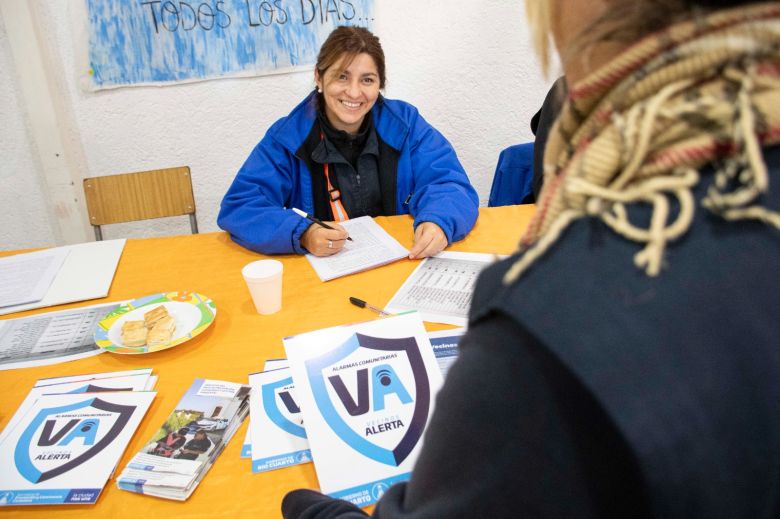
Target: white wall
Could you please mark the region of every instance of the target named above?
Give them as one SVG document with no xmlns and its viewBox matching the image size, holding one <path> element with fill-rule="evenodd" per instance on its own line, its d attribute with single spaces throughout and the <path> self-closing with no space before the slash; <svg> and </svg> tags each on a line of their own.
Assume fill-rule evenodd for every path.
<svg viewBox="0 0 780 519">
<path fill-rule="evenodd" d="M 218 230 L 215 222 L 221 198 L 244 159 L 271 123 L 288 112 L 313 86 L 311 72 L 251 78 L 225 79 L 163 87 L 134 87 L 90 93 L 78 87 L 85 61 L 83 44 L 85 12 L 84 0 L 29 0 L 40 30 L 39 35 L 49 73 L 56 78 L 54 90 L 63 108 L 59 123 L 66 127 L 68 161 L 79 169 L 79 178 L 188 164 L 191 168 L 201 232 Z M 388 79 L 386 96 L 411 101 L 452 143 L 485 205 L 498 153 L 508 145 L 533 139 L 528 124 L 546 92 L 549 82 L 542 79 L 530 46 L 522 2 L 503 0 L 376 0 L 375 32 L 380 36 L 386 54 Z M 4 31 L 0 28 L 0 175 L 0 249 L 54 245 L 58 238 L 46 209 L 47 194 L 42 185 L 43 174 L 16 81 L 19 63 L 13 63 Z M 131 237 L 190 232 L 186 217 L 104 226 L 104 238 Z"/>
<path fill-rule="evenodd" d="M 22 104 L 21 95 L 14 76 L 14 65 L 9 46 L 4 24 L 0 24 L 0 249 L 6 249 L 39 246 L 55 243 L 48 209 L 46 204 L 40 171 L 40 166 L 37 162 L 30 132 L 25 115 L 20 108 Z"/>
</svg>

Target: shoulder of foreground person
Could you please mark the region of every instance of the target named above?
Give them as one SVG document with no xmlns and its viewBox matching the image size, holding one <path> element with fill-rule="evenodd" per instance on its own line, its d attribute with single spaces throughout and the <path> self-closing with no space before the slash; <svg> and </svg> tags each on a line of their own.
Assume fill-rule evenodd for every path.
<svg viewBox="0 0 780 519">
<path fill-rule="evenodd" d="M 541 258 L 508 287 L 502 278 L 517 256 L 486 270 L 475 290 L 470 327 L 500 311 L 527 330 L 580 381 L 606 411 L 638 459 L 656 517 L 741 517 L 776 516 L 780 504 L 779 489 L 775 483 L 780 477 L 780 353 L 775 342 L 780 333 L 780 301 L 776 298 L 780 280 L 780 230 L 757 220 L 727 221 L 701 208 L 699 202 L 713 176 L 706 168 L 694 194 L 697 204 L 693 225 L 683 237 L 668 244 L 660 276 L 651 278 L 634 265 L 633 257 L 643 246 L 619 236 L 596 218 L 576 220 Z M 780 146 L 763 150 L 770 173 L 770 188 L 758 202 L 776 213 L 780 207 Z M 646 221 L 648 217 L 641 207 L 628 209 L 632 221 Z"/>
<path fill-rule="evenodd" d="M 529 515 L 536 517 L 561 517 L 638 516 L 635 510 L 643 500 L 637 493 L 636 470 L 614 429 L 586 392 L 520 328 L 506 318 L 481 323 L 463 338 L 461 356 L 448 373 L 445 385 L 437 396 L 435 410 L 427 429 L 422 449 L 409 482 L 393 485 L 377 504 L 372 517 L 379 519 L 471 519 L 475 517 L 511 518 Z M 362 512 L 350 504 L 310 491 L 295 491 L 286 497 L 283 506 L 285 519 L 313 519 L 358 518 Z"/>
</svg>

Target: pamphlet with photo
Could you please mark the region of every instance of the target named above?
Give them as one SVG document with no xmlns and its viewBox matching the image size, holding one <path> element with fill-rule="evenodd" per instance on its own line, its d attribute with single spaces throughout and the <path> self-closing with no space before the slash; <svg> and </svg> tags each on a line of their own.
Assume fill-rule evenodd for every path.
<svg viewBox="0 0 780 519">
<path fill-rule="evenodd" d="M 119 488 L 135 492 L 174 499 L 184 500 L 190 495 L 213 462 L 233 435 L 248 412 L 249 386 L 225 381 L 196 379 L 164 423 L 140 452 L 136 454 L 117 480 Z"/>
</svg>

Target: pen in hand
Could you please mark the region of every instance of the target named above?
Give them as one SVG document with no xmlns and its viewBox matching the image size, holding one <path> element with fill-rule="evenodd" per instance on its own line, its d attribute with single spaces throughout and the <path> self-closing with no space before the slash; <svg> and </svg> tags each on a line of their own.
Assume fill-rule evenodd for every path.
<svg viewBox="0 0 780 519">
<path fill-rule="evenodd" d="M 388 316 L 393 315 L 379 308 L 369 304 L 362 300 L 355 297 L 349 297 L 350 302 L 354 305 L 361 308 L 366 308 L 375 312 L 381 315 Z"/>
<path fill-rule="evenodd" d="M 317 224 L 326 229 L 335 230 L 333 227 L 301 210 L 297 208 L 292 208 L 292 212 L 293 211 L 300 216 L 312 222 Z M 351 237 L 348 236 L 346 239 L 350 241 L 353 241 Z"/>
</svg>

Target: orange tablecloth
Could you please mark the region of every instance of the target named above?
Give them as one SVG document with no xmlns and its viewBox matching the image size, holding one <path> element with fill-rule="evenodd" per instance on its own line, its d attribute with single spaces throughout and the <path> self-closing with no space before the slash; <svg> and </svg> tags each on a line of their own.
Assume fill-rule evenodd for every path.
<svg viewBox="0 0 780 519">
<path fill-rule="evenodd" d="M 225 232 L 195 235 L 128 240 L 107 298 L 4 316 L 11 318 L 105 302 L 124 300 L 164 291 L 191 290 L 211 297 L 219 310 L 214 324 L 200 336 L 177 347 L 147 355 L 129 356 L 106 353 L 85 359 L 42 367 L 0 371 L 0 429 L 4 426 L 38 378 L 151 367 L 160 378 L 155 389 L 158 394 L 119 463 L 119 471 L 159 428 L 195 378 L 201 377 L 246 383 L 248 374 L 262 370 L 265 359 L 284 357 L 283 337 L 331 326 L 374 319 L 373 312 L 350 305 L 348 296 L 356 296 L 383 307 L 419 263 L 407 260 L 325 283 L 320 281 L 304 256 L 278 256 L 284 263 L 283 309 L 270 317 L 256 314 L 240 272 L 243 265 L 261 257 L 233 243 Z M 246 427 L 244 423 L 189 500 L 182 503 L 120 491 L 110 479 L 96 505 L 21 507 L 3 508 L 3 517 L 53 513 L 60 517 L 81 516 L 86 513 L 109 517 L 129 516 L 146 519 L 153 517 L 279 517 L 281 500 L 287 491 L 300 487 L 318 488 L 315 472 L 311 463 L 253 475 L 250 460 L 239 458 Z M 447 250 L 511 254 L 533 213 L 532 205 L 481 209 L 476 227 L 467 238 Z M 380 217 L 376 220 L 408 249 L 412 244 L 412 220 L 409 216 Z M 428 324 L 429 331 L 449 326 Z"/>
</svg>

